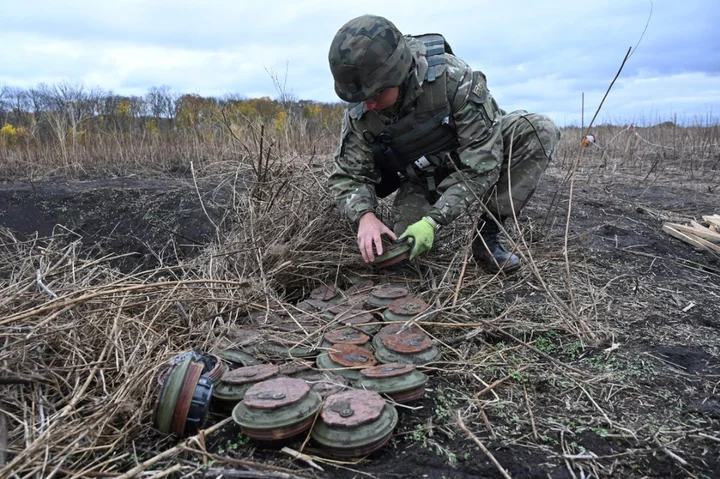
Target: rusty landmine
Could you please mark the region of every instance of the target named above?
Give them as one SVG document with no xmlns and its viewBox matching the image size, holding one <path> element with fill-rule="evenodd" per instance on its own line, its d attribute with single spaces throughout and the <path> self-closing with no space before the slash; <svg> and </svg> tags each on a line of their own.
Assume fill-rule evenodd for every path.
<svg viewBox="0 0 720 479">
<path fill-rule="evenodd" d="M 380 269 L 384 269 L 402 262 L 409 258 L 411 247 L 407 242 L 402 242 L 404 243 L 395 244 L 388 246 L 383 254 L 375 259 L 373 263 L 376 268 Z"/>
<path fill-rule="evenodd" d="M 259 382 L 246 391 L 243 401 L 246 407 L 257 409 L 275 409 L 294 404 L 301 400 L 310 392 L 311 388 L 305 381 L 291 378 L 277 378 L 270 380 Z"/>
<path fill-rule="evenodd" d="M 249 366 L 236 369 L 225 373 L 222 378 L 222 382 L 237 385 L 261 381 L 272 377 L 278 374 L 279 370 L 278 366 L 270 364 L 258 364 L 260 365 Z"/>
<path fill-rule="evenodd" d="M 238 367 L 254 366 L 261 362 L 251 354 L 241 349 L 227 349 L 218 353 L 221 358 L 229 363 L 233 366 Z"/>
<path fill-rule="evenodd" d="M 382 339 L 383 345 L 392 351 L 404 354 L 412 354 L 421 352 L 433 347 L 433 340 L 421 331 L 413 331 L 409 329 Z"/>
<path fill-rule="evenodd" d="M 302 376 L 302 379 L 308 383 L 313 391 L 317 392 L 323 398 L 342 391 L 348 386 L 348 381 L 345 377 L 335 374 L 327 372 L 318 372 L 320 373 L 311 374 Z"/>
<path fill-rule="evenodd" d="M 205 423 L 207 414 L 210 404 L 215 383 L 206 376 L 200 376 L 191 401 L 185 425 L 184 435 L 185 437 L 196 434 L 202 427 Z"/>
<path fill-rule="evenodd" d="M 167 374 L 166 374 L 161 381 L 158 377 L 158 385 L 153 394 L 151 398 L 152 408 L 152 419 L 153 423 L 157 426 L 159 417 L 158 416 L 160 409 L 160 405 L 164 395 L 168 387 Z M 165 371 L 169 373 L 169 370 Z"/>
<path fill-rule="evenodd" d="M 349 327 L 332 330 L 324 335 L 324 339 L 331 344 L 349 344 L 361 346 L 367 344 L 371 338 L 366 334 L 356 329 Z"/>
<path fill-rule="evenodd" d="M 291 376 L 300 373 L 311 370 L 313 366 L 312 363 L 300 360 L 295 360 L 279 365 L 279 369 L 278 374 L 283 375 Z"/>
<path fill-rule="evenodd" d="M 281 337 L 272 337 L 257 346 L 256 350 L 262 355 L 273 358 L 284 360 L 290 360 L 308 358 L 316 356 L 321 350 L 314 345 L 307 342 L 305 336 L 296 335 L 292 336 L 285 335 Z"/>
<path fill-rule="evenodd" d="M 400 298 L 388 305 L 388 309 L 393 313 L 399 316 L 406 316 L 413 317 L 426 311 L 429 307 L 428 303 L 418 298 Z"/>
<path fill-rule="evenodd" d="M 354 311 L 362 311 L 362 302 L 344 302 L 335 304 L 327 308 L 327 312 L 331 313 L 335 316 L 344 314 L 348 314 Z"/>
<path fill-rule="evenodd" d="M 410 373 L 416 369 L 414 365 L 405 363 L 389 363 L 368 368 L 361 371 L 361 374 L 366 377 L 375 379 L 396 377 Z"/>
<path fill-rule="evenodd" d="M 415 366 L 411 364 L 397 362 L 380 365 L 362 370 L 360 374 L 364 377 L 354 385 L 358 388 L 374 391 L 388 396 L 398 403 L 407 403 L 420 398 L 425 394 L 425 386 L 428 380 L 427 376 L 416 370 Z"/>
<path fill-rule="evenodd" d="M 425 393 L 425 387 L 423 386 L 416 389 L 395 393 L 387 393 L 387 396 L 391 398 L 394 401 L 400 404 L 406 404 L 414 401 L 421 398 Z"/>
<path fill-rule="evenodd" d="M 170 432 L 179 437 L 183 437 L 187 419 L 197 384 L 203 372 L 204 365 L 200 363 L 191 363 L 183 379 L 178 398 L 173 414 L 171 422 L 171 427 Z"/>
<path fill-rule="evenodd" d="M 317 316 L 308 312 L 304 312 L 302 313 L 296 314 L 291 318 L 285 318 L 281 321 L 277 323 L 267 325 L 266 328 L 272 331 L 273 330 L 284 332 L 291 332 L 303 334 L 308 330 L 321 327 L 323 325 L 323 321 Z"/>
<path fill-rule="evenodd" d="M 377 392 L 358 389 L 327 396 L 319 418 L 311 432 L 312 438 L 322 446 L 322 451 L 333 457 L 348 458 L 364 456 L 378 449 L 387 443 L 398 421 L 398 415 L 396 409 L 385 401 Z"/>
<path fill-rule="evenodd" d="M 190 356 L 185 356 L 182 361 L 174 366 L 164 381 L 155 407 L 153 420 L 156 428 L 162 432 L 167 434 L 172 431 L 172 422 L 174 414 L 181 391 L 184 379 L 192 363 Z"/>
<path fill-rule="evenodd" d="M 352 390 L 335 394 L 328 397 L 321 412 L 321 417 L 325 424 L 329 426 L 336 426 L 349 428 L 358 426 L 375 421 L 380 417 L 386 405 L 386 401 L 377 392 L 362 390 Z"/>
<path fill-rule="evenodd" d="M 353 296 L 357 295 L 366 294 L 370 292 L 374 288 L 376 284 L 373 280 L 368 279 L 355 284 L 346 290 L 345 294 L 348 296 Z"/>
<path fill-rule="evenodd" d="M 300 434 L 306 431 L 312 426 L 314 418 L 311 417 L 297 424 L 280 429 L 263 430 L 259 429 L 249 429 L 241 428 L 241 429 L 245 435 L 253 439 L 266 442 L 283 440 Z"/>
<path fill-rule="evenodd" d="M 367 300 L 367 304 L 375 308 L 382 308 L 386 307 L 395 300 L 408 296 L 409 292 L 408 288 L 406 287 L 388 284 L 384 284 L 376 287 L 372 290 Z"/>
<path fill-rule="evenodd" d="M 382 439 L 366 446 L 349 449 L 328 447 L 326 450 L 331 456 L 337 459 L 348 459 L 362 457 L 366 456 L 380 449 L 388 443 L 392 436 L 392 432 Z"/>
<path fill-rule="evenodd" d="M 377 338 L 383 340 L 398 334 L 399 331 L 403 330 L 403 324 L 399 323 L 395 323 L 382 327 L 377 336 Z M 423 333 L 422 329 L 416 325 L 412 325 L 405 331 L 410 331 L 416 334 L 420 334 Z"/>
<path fill-rule="evenodd" d="M 310 428 L 322 403 L 322 399 L 319 394 L 311 390 L 310 386 L 302 379 L 292 378 L 277 378 L 258 383 L 248 389 L 242 401 L 235 406 L 232 412 L 232 416 L 235 422 L 240 425 L 243 433 L 252 438 L 265 441 L 284 439 L 302 433 Z"/>
<path fill-rule="evenodd" d="M 313 289 L 308 297 L 312 300 L 317 300 L 327 302 L 339 297 L 340 293 L 337 287 L 329 285 L 324 285 Z"/>
<path fill-rule="evenodd" d="M 328 354 L 329 358 L 335 363 L 343 367 L 367 367 L 374 366 L 377 362 L 372 352 L 368 350 L 358 346 L 350 344 L 335 344 L 329 349 Z"/>
<path fill-rule="evenodd" d="M 321 300 L 313 299 L 307 299 L 297 303 L 296 308 L 309 313 L 315 313 L 323 311 L 327 309 L 329 305 L 327 302 Z"/>
<path fill-rule="evenodd" d="M 371 296 L 382 299 L 390 299 L 394 300 L 399 299 L 408 295 L 409 293 L 408 288 L 401 286 L 386 284 L 375 287 L 371 292 Z"/>
<path fill-rule="evenodd" d="M 375 317 L 372 313 L 359 313 L 361 314 L 352 315 L 345 318 L 340 318 L 337 322 L 337 324 L 357 328 L 368 334 L 375 334 L 380 328 L 380 325 L 371 323 L 378 323 Z"/>
</svg>

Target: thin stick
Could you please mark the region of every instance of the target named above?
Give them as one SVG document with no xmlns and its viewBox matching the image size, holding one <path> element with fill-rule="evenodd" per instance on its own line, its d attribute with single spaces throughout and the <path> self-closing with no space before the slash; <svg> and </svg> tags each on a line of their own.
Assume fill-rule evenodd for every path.
<svg viewBox="0 0 720 479">
<path fill-rule="evenodd" d="M 197 454 L 206 454 L 212 460 L 216 462 L 224 463 L 252 468 L 262 469 L 285 474 L 285 478 L 309 477 L 306 475 L 300 476 L 296 475 L 296 471 L 291 470 L 276 466 L 237 459 L 210 453 L 208 453 L 189 447 L 183 447 L 182 450 Z"/>
<path fill-rule="evenodd" d="M 311 457 L 307 455 L 292 449 L 288 447 L 283 447 L 280 451 L 291 456 L 297 459 L 301 460 L 310 466 L 322 472 L 324 472 L 323 468 L 315 463 Z"/>
<path fill-rule="evenodd" d="M 454 294 L 452 306 L 454 308 L 456 305 L 457 301 L 461 288 L 469 258 L 469 253 L 472 248 L 472 242 L 475 234 L 477 230 L 477 226 L 480 215 L 480 211 L 478 211 L 473 220 L 473 224 L 468 234 L 468 242 L 465 249 L 463 262 L 460 275 L 458 280 L 456 289 Z"/>
<path fill-rule="evenodd" d="M 476 444 L 481 450 L 488 458 L 498 470 L 502 476 L 506 479 L 511 479 L 511 477 L 493 455 L 485 446 L 466 426 L 463 421 L 459 411 L 457 413 L 457 421 L 458 425 Z"/>
<path fill-rule="evenodd" d="M 716 442 L 720 442 L 720 438 L 708 435 L 709 434 L 702 433 L 698 433 L 698 436 L 715 441 Z"/>
<path fill-rule="evenodd" d="M 587 135 L 594 122 L 598 115 L 602 107 L 614 84 L 623 70 L 624 66 L 628 59 L 632 50 L 632 47 L 629 47 L 627 52 L 615 76 L 610 84 L 593 117 L 591 121 L 588 125 L 588 129 L 586 130 L 585 135 Z"/>
<path fill-rule="evenodd" d="M 486 428 L 490 434 L 493 439 L 495 439 L 495 434 L 488 417 L 484 409 L 485 408 L 480 408 L 480 413 Z"/>
<path fill-rule="evenodd" d="M 36 271 L 36 282 L 39 290 L 40 290 L 46 293 L 50 296 L 55 299 L 57 298 L 57 295 L 51 290 L 43 283 L 41 274 L 41 270 L 38 268 Z"/>
<path fill-rule="evenodd" d="M 661 450 L 671 458 L 677 462 L 684 467 L 688 467 L 690 465 L 685 460 L 677 455 L 671 451 L 661 443 L 656 434 L 653 438 L 653 440 Z"/>
<path fill-rule="evenodd" d="M 161 479 L 181 470 L 186 466 L 182 464 L 177 464 L 163 471 L 161 471 L 156 474 L 152 475 L 149 479 Z"/>
<path fill-rule="evenodd" d="M 534 418 L 530 404 L 526 386 L 523 383 L 523 390 L 526 407 L 529 414 L 530 419 L 533 432 L 533 436 L 536 441 L 540 438 L 539 437 Z"/>
</svg>

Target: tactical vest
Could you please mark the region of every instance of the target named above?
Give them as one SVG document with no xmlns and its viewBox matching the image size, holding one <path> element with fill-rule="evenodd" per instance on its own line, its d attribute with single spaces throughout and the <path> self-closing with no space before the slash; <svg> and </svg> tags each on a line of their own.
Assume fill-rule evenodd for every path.
<svg viewBox="0 0 720 479">
<path fill-rule="evenodd" d="M 363 103 L 348 105 L 349 116 L 355 121 L 357 129 L 363 133 L 363 138 L 370 144 L 375 161 L 382 168 L 384 178 L 386 173 L 396 177 L 397 173 L 417 179 L 413 165 L 420 157 L 454 151 L 458 146 L 458 138 L 452 122 L 451 109 L 447 96 L 446 86 L 447 78 L 444 53 L 454 53 L 442 36 L 437 33 L 413 37 L 423 42 L 418 52 L 421 61 L 427 61 L 427 72 L 422 83 L 423 92 L 415 101 L 414 110 L 393 123 L 385 125 L 376 111 L 366 111 Z"/>
</svg>

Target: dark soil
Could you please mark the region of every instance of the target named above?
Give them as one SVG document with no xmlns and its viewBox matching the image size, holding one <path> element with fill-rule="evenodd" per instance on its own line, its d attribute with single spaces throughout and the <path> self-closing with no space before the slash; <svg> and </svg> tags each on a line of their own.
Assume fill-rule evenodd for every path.
<svg viewBox="0 0 720 479">
<path fill-rule="evenodd" d="M 110 262 L 125 272 L 137 268 L 151 269 L 195 255 L 215 238 L 215 228 L 201 208 L 197 192 L 192 184 L 176 180 L 146 180 L 130 178 L 116 178 L 81 182 L 65 180 L 46 181 L 35 183 L 18 183 L 0 184 L 0 227 L 10 228 L 23 238 L 44 237 L 55 235 L 65 236 L 68 241 L 79 240 L 89 254 L 112 254 L 123 257 Z M 210 187 L 200 191 L 208 213 L 215 224 L 221 224 L 222 218 L 214 200 L 218 199 Z"/>
</svg>

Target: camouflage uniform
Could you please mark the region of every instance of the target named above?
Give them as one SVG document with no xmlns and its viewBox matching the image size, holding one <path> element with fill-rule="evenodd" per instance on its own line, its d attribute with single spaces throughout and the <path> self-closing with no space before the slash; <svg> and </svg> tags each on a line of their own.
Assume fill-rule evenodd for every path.
<svg viewBox="0 0 720 479">
<path fill-rule="evenodd" d="M 450 53 L 442 53 L 445 67 L 437 72 L 445 76 L 445 91 L 457 142 L 456 147 L 451 150 L 423 156 L 410 174 L 403 175 L 394 202 L 396 216 L 393 228 L 396 234 L 401 234 L 407 226 L 427 215 L 441 225 L 447 225 L 471 208 L 479 198 L 486 202 L 489 210 L 499 218 L 512 214 L 512 205 L 517 213 L 533 194 L 540 178 L 552 157 L 560 137 L 560 131 L 549 117 L 520 110 L 507 114 L 499 108 L 487 89 L 484 75 L 471 69 L 465 62 Z M 363 132 L 367 126 L 366 117 L 373 114 L 389 127 L 412 113 L 423 95 L 428 93 L 428 62 L 424 59 L 422 42 L 416 38 L 404 36 L 414 60 L 401 85 L 401 96 L 391 109 L 379 112 L 367 112 L 362 102 L 384 88 L 401 84 L 391 81 L 376 83 L 372 92 L 364 85 L 341 84 L 344 90 L 342 97 L 358 103 L 348 105 L 342 124 L 341 143 L 335 154 L 334 165 L 328 184 L 339 207 L 351 221 L 357 222 L 364 213 L 375 210 L 378 199 L 376 188 L 380 185 L 383 173 Z M 338 70 L 332 59 L 354 54 L 353 37 L 337 38 L 330 51 L 331 66 Z M 376 26 L 378 17 L 366 16 L 360 33 L 371 32 Z M 397 73 L 390 68 L 383 72 L 386 77 L 398 78 Z M 342 76 L 342 71 L 336 77 L 336 90 L 340 96 L 338 76 Z M 348 93 L 355 87 L 359 93 Z M 350 34 L 359 33 L 356 27 Z"/>
</svg>

